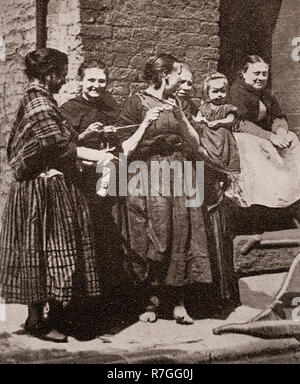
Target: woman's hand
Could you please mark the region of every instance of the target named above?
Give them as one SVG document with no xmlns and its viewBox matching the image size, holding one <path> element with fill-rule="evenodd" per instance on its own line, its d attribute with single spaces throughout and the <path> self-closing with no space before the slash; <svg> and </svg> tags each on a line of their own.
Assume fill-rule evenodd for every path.
<svg viewBox="0 0 300 384">
<path fill-rule="evenodd" d="M 207 126 L 212 129 L 215 129 L 219 127 L 219 121 L 215 120 L 216 121 L 209 121 L 207 122 Z"/>
<path fill-rule="evenodd" d="M 116 159 L 116 155 L 115 157 L 111 152 L 112 151 L 116 148 L 114 147 L 112 148 L 105 149 L 103 150 L 99 150 L 98 158 L 97 162 L 108 162 L 114 160 L 112 159 Z"/>
<path fill-rule="evenodd" d="M 274 146 L 281 148 L 285 148 L 289 147 L 291 140 L 290 142 L 290 138 L 272 133 L 271 132 L 270 139 L 270 140 Z"/>
<path fill-rule="evenodd" d="M 103 130 L 104 134 L 114 133 L 114 135 L 117 131 L 117 129 L 113 126 L 104 126 Z"/>
<path fill-rule="evenodd" d="M 122 146 L 125 156 L 129 156 L 136 148 L 141 140 L 146 130 L 151 124 L 153 122 L 157 120 L 158 119 L 161 112 L 167 108 L 163 107 L 154 107 L 149 109 L 148 109 L 145 115 L 144 119 L 137 130 L 135 131 L 133 135 L 123 142 Z"/>
<path fill-rule="evenodd" d="M 88 162 L 92 162 L 96 163 L 102 161 L 110 161 L 115 158 L 116 160 L 116 157 L 110 152 L 116 149 L 114 148 L 116 147 L 101 150 L 97 150 L 89 148 L 83 147 L 77 147 L 77 152 L 78 158 Z"/>
<path fill-rule="evenodd" d="M 209 122 L 208 121 L 205 117 L 200 110 L 199 110 L 196 116 L 194 117 L 193 118 L 194 121 L 199 123 L 203 123 L 207 125 L 208 125 Z"/>
<path fill-rule="evenodd" d="M 173 112 L 176 118 L 180 121 L 185 121 L 186 119 L 186 117 L 182 108 L 182 106 L 181 102 L 179 98 L 176 98 L 175 101 L 176 101 L 176 105 L 173 108 Z"/>
<path fill-rule="evenodd" d="M 289 144 L 288 146 L 290 146 L 292 142 L 293 138 L 293 133 L 292 135 L 290 131 L 287 131 L 283 128 L 279 128 L 276 133 L 276 135 L 281 136 L 279 137 L 283 137 L 288 140 Z"/>
<path fill-rule="evenodd" d="M 95 122 L 91 124 L 90 124 L 86 130 L 80 134 L 79 134 L 78 138 L 79 140 L 83 140 L 100 133 L 102 130 L 103 126 L 104 125 L 99 122 Z"/>
<path fill-rule="evenodd" d="M 149 125 L 154 121 L 156 121 L 159 117 L 160 113 L 165 109 L 162 107 L 154 107 L 147 110 L 147 111 L 143 122 L 148 126 Z"/>
</svg>

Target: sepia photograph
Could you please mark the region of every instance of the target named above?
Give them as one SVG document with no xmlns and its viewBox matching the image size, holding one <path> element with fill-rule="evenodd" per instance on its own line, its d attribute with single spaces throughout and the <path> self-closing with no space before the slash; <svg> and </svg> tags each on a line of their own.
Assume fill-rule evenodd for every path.
<svg viewBox="0 0 300 384">
<path fill-rule="evenodd" d="M 250 364 L 300 364 L 300 0 L 0 0 L 0 364 L 96 364 L 105 367 L 102 376 L 106 381 L 115 380 L 138 382 L 169 380 L 199 382 L 199 365 Z"/>
</svg>

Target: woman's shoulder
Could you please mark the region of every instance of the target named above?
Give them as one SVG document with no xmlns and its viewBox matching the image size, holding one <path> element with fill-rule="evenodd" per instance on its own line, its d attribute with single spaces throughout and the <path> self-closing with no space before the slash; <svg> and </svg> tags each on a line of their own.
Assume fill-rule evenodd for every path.
<svg viewBox="0 0 300 384">
<path fill-rule="evenodd" d="M 88 108 L 88 102 L 80 95 L 81 96 L 77 96 L 70 99 L 61 105 L 60 108 L 61 109 L 64 111 L 70 111 L 74 113 L 75 111 L 75 113 L 84 109 Z"/>
<path fill-rule="evenodd" d="M 134 110 L 138 110 L 142 109 L 142 97 L 140 91 L 129 96 L 125 101 L 123 107 L 123 109 L 129 108 Z"/>
<path fill-rule="evenodd" d="M 140 96 L 136 93 L 127 98 L 125 101 L 121 110 L 120 117 L 120 124 L 135 124 L 141 122 L 142 118 L 142 104 Z"/>
<path fill-rule="evenodd" d="M 56 110 L 57 106 L 55 100 L 51 94 L 45 89 L 41 87 L 37 86 L 28 86 L 25 90 L 22 101 L 26 115 L 29 117 L 41 113 L 51 113 Z"/>
</svg>

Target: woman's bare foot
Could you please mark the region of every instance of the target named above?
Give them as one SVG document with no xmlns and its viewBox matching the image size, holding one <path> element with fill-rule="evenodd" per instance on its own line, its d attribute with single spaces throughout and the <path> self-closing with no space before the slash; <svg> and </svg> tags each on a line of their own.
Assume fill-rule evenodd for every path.
<svg viewBox="0 0 300 384">
<path fill-rule="evenodd" d="M 182 305 L 177 305 L 179 306 L 175 306 L 173 310 L 173 316 L 177 323 L 187 325 L 193 324 L 194 322 L 194 321 L 188 314 L 184 306 Z"/>
<path fill-rule="evenodd" d="M 160 303 L 158 297 L 153 295 L 150 298 L 145 312 L 139 316 L 139 320 L 145 322 L 152 322 L 152 323 L 156 321 L 158 317 L 157 314 L 157 310 L 159 306 Z"/>
<path fill-rule="evenodd" d="M 139 320 L 143 322 L 152 322 L 152 323 L 156 321 L 157 320 L 157 316 L 156 312 L 151 311 L 147 311 L 145 312 L 139 316 Z"/>
</svg>

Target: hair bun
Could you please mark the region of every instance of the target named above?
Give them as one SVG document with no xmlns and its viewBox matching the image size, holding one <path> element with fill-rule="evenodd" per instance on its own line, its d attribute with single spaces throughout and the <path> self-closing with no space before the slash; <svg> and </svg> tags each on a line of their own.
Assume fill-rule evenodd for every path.
<svg viewBox="0 0 300 384">
<path fill-rule="evenodd" d="M 60 72 L 63 66 L 68 64 L 68 58 L 66 54 L 55 49 L 51 48 L 44 48 L 32 51 L 28 53 L 25 57 L 25 71 L 26 75 L 30 78 L 36 78 L 41 80 L 50 73 L 55 72 Z"/>
</svg>

